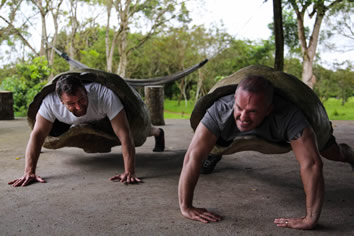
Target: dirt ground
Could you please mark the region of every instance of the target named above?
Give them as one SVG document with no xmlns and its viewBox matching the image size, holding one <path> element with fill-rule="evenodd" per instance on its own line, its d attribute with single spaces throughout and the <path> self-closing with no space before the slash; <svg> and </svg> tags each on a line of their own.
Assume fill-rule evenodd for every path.
<svg viewBox="0 0 354 236">
<path fill-rule="evenodd" d="M 120 183 L 110 182 L 108 178 L 123 170 L 122 156 L 119 147 L 115 147 L 110 154 L 88 154 L 77 148 L 66 148 L 55 150 L 43 149 L 38 165 L 37 173 L 48 182 L 44 184 L 37 183 L 24 188 L 15 188 L 8 185 L 9 181 L 21 176 L 24 168 L 24 153 L 30 130 L 25 119 L 17 119 L 12 121 L 0 121 L 0 235 L 162 235 L 350 235 L 354 235 L 354 174 L 349 165 L 324 160 L 324 173 L 326 186 L 324 204 L 318 227 L 311 231 L 301 231 L 284 228 L 277 228 L 273 223 L 274 218 L 302 216 L 305 210 L 305 199 L 297 162 L 292 153 L 277 155 L 265 155 L 254 152 L 242 152 L 224 157 L 213 174 L 201 176 L 195 192 L 195 206 L 204 207 L 223 216 L 222 222 L 205 224 L 185 219 L 181 216 L 178 206 L 177 186 L 184 156 L 193 134 L 188 120 L 166 120 L 165 130 L 167 149 L 164 153 L 152 153 L 154 138 L 149 138 L 143 146 L 136 149 L 136 171 L 138 176 L 143 178 L 144 184 L 126 186 Z M 345 142 L 354 147 L 354 121 L 334 121 L 334 129 L 338 142 Z"/>
</svg>

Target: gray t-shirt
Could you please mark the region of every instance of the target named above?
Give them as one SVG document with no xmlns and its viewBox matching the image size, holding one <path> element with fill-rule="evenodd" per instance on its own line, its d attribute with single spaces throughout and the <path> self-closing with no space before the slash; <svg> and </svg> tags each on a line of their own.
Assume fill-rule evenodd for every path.
<svg viewBox="0 0 354 236">
<path fill-rule="evenodd" d="M 287 143 L 294 139 L 296 139 L 299 133 L 301 134 L 304 128 L 310 126 L 307 120 L 301 111 L 296 106 L 289 102 L 278 96 L 274 96 L 273 103 L 273 110 L 256 129 L 242 133 L 237 127 L 233 114 L 234 98 L 234 93 L 220 98 L 208 109 L 201 121 L 203 125 L 217 137 L 218 137 L 217 144 L 222 146 L 226 146 L 230 145 L 235 137 L 239 136 L 254 135 L 270 142 L 273 142 L 281 144 Z"/>
</svg>

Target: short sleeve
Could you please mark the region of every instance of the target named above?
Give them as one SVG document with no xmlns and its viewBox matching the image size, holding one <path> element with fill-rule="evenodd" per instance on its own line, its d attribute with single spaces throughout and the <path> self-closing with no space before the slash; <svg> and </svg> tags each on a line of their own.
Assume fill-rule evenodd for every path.
<svg viewBox="0 0 354 236">
<path fill-rule="evenodd" d="M 303 130 L 308 127 L 311 126 L 302 112 L 301 110 L 297 109 L 296 110 L 292 115 L 291 119 L 289 120 L 288 125 L 286 130 L 286 134 L 285 134 L 288 141 L 294 140 L 295 139 L 299 137 L 299 134 L 302 134 Z"/>
<path fill-rule="evenodd" d="M 218 113 L 216 110 L 216 104 L 214 103 L 206 112 L 204 116 L 200 122 L 212 133 L 217 137 L 220 137 L 221 133 L 219 126 L 218 127 L 217 117 L 216 117 Z"/>
<path fill-rule="evenodd" d="M 111 90 L 107 88 L 104 94 L 104 98 L 101 105 L 103 107 L 104 113 L 106 113 L 109 120 L 112 120 L 124 107 L 121 101 L 117 95 Z"/>
<path fill-rule="evenodd" d="M 48 104 L 50 104 L 50 99 L 51 99 L 50 95 L 47 95 L 43 100 L 41 105 L 38 111 L 39 114 L 44 118 L 49 121 L 53 123 L 54 122 L 56 118 L 52 111 L 52 107 Z"/>
</svg>

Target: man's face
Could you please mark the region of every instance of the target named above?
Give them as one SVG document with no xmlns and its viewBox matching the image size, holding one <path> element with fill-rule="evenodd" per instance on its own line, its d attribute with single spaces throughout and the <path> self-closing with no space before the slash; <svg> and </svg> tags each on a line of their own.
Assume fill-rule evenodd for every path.
<svg viewBox="0 0 354 236">
<path fill-rule="evenodd" d="M 264 119 L 272 110 L 272 106 L 266 103 L 268 100 L 263 93 L 254 93 L 238 89 L 235 96 L 234 112 L 234 116 L 238 129 L 242 132 L 249 131 L 255 128 L 261 124 Z"/>
<path fill-rule="evenodd" d="M 83 116 L 86 114 L 88 105 L 88 100 L 86 92 L 82 89 L 80 87 L 74 95 L 69 95 L 65 93 L 64 92 L 61 96 L 61 100 L 62 102 L 66 107 L 66 108 L 76 116 L 78 117 Z"/>
</svg>

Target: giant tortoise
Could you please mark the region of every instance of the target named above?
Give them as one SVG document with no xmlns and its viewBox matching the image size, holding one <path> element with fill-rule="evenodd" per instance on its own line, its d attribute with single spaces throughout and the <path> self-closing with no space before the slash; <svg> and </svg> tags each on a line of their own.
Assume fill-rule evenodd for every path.
<svg viewBox="0 0 354 236">
<path fill-rule="evenodd" d="M 239 82 L 244 78 L 250 75 L 262 76 L 269 80 L 273 85 L 275 89 L 275 94 L 290 101 L 302 110 L 315 132 L 317 136 L 318 145 L 320 149 L 325 146 L 332 134 L 332 128 L 324 107 L 315 93 L 305 84 L 297 78 L 289 74 L 283 72 L 277 71 L 265 66 L 248 66 L 217 82 L 207 95 L 198 100 L 193 111 L 190 119 L 191 127 L 195 130 L 206 111 L 218 98 L 234 93 Z M 227 147 L 216 145 L 211 153 L 220 155 L 233 153 L 250 150 L 260 152 L 266 154 L 270 154 L 285 153 L 291 150 L 290 145 L 286 143 L 282 144 L 276 143 L 271 143 L 255 136 L 243 136 L 235 138 L 233 142 Z"/>
<path fill-rule="evenodd" d="M 181 72 L 169 76 L 152 79 L 139 80 L 129 79 L 123 79 L 116 74 L 110 73 L 103 71 L 88 68 L 84 68 L 59 74 L 52 79 L 35 97 L 28 110 L 27 117 L 28 123 L 32 129 L 35 123 L 35 118 L 44 97 L 55 90 L 55 86 L 57 81 L 62 75 L 73 74 L 77 75 L 84 83 L 95 82 L 103 84 L 117 94 L 124 105 L 135 146 L 141 146 L 145 141 L 150 132 L 151 126 L 150 116 L 147 108 L 138 92 L 133 87 L 152 85 L 158 85 L 177 80 L 202 67 L 208 61 L 205 60 Z M 45 140 L 43 147 L 51 149 L 56 149 L 64 147 L 76 147 L 81 148 L 86 152 L 90 153 L 97 152 L 110 152 L 112 147 L 120 144 L 119 140 L 114 133 L 108 118 L 102 120 L 86 123 L 71 127 L 56 120 L 49 135 Z"/>
</svg>

